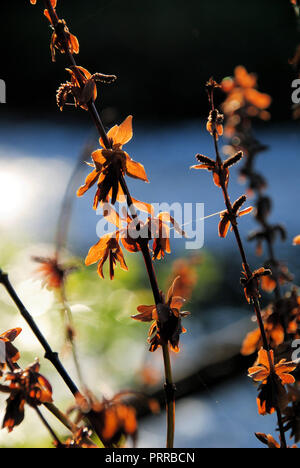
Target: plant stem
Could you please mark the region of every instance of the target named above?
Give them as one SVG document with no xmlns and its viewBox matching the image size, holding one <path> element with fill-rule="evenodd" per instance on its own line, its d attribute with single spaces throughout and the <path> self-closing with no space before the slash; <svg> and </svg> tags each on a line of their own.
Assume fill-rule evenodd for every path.
<svg viewBox="0 0 300 468">
<path fill-rule="evenodd" d="M 77 348 L 73 334 L 74 327 L 72 313 L 69 304 L 67 303 L 64 285 L 62 285 L 59 292 L 59 297 L 61 305 L 63 311 L 62 311 L 65 316 L 66 322 L 65 329 L 66 327 L 66 340 L 70 343 L 73 359 L 79 381 L 80 383 L 82 391 L 85 388 L 83 376 L 80 365 L 78 357 Z M 71 332 L 71 337 L 70 335 Z"/>
<path fill-rule="evenodd" d="M 249 265 L 236 220 L 236 218 L 228 192 L 227 185 L 223 170 L 220 170 L 220 183 L 224 198 L 226 207 L 232 222 L 232 226 L 235 237 L 245 270 L 245 271 L 249 279 L 252 275 L 252 271 Z M 270 348 L 265 329 L 262 316 L 260 303 L 257 297 L 252 297 L 252 301 L 257 319 L 263 343 L 263 347 L 267 352 L 270 368 L 270 375 L 272 382 L 273 392 L 275 387 L 273 376 L 275 375 L 274 365 L 271 357 Z M 282 421 L 282 417 L 278 402 L 277 403 L 275 408 L 278 419 L 278 423 L 281 439 L 281 448 L 287 448 L 286 438 Z M 213 138 L 216 155 L 216 162 L 219 167 L 222 167 L 222 160 L 219 149 L 218 142 L 218 134 L 216 129 L 213 130 Z M 215 110 L 214 101 L 214 94 L 212 89 L 209 99 L 212 110 Z"/>
<path fill-rule="evenodd" d="M 165 383 L 167 405 L 168 409 L 167 428 L 167 448 L 173 448 L 174 432 L 175 422 L 174 424 L 175 414 L 175 400 L 173 395 L 175 391 L 175 387 L 172 380 L 171 365 L 168 345 L 164 345 L 163 349 L 164 365 L 166 373 L 166 385 Z M 142 251 L 152 290 L 155 302 L 158 305 L 161 301 L 161 297 L 148 245 L 142 247 Z M 58 28 L 59 20 L 55 10 L 51 4 L 50 0 L 44 0 L 45 7 L 49 12 L 55 32 L 61 36 L 62 36 L 65 53 L 72 66 L 76 67 L 77 65 L 73 55 L 70 53 L 67 40 L 64 33 Z M 106 148 L 110 148 L 111 144 L 106 133 L 104 126 L 94 102 L 88 102 L 87 107 L 92 119 Z M 121 176 L 120 183 L 122 187 L 123 191 L 127 198 L 127 204 L 133 218 L 136 219 L 138 218 L 136 211 L 134 207 L 130 193 L 125 180 L 123 176 Z M 81 77 L 79 73 L 77 79 L 81 82 Z M 172 392 L 170 389 L 172 386 Z"/>
<path fill-rule="evenodd" d="M 60 360 L 57 352 L 54 352 L 51 348 L 48 342 L 38 327 L 33 318 L 24 305 L 21 301 L 16 292 L 11 284 L 7 274 L 3 273 L 0 269 L 0 282 L 4 287 L 11 298 L 17 307 L 21 314 L 35 335 L 38 340 L 45 351 L 45 358 L 51 362 L 58 372 L 74 396 L 80 392 L 77 387 L 65 369 Z"/>
<path fill-rule="evenodd" d="M 53 439 L 56 443 L 56 447 L 59 448 L 63 448 L 63 444 L 62 444 L 54 431 L 48 422 L 43 415 L 38 407 L 36 407 L 35 410 L 42 422 L 46 428 L 49 432 Z"/>
<path fill-rule="evenodd" d="M 20 299 L 17 294 L 10 282 L 7 274 L 3 273 L 0 268 L 0 284 L 2 284 L 13 301 L 17 307 L 21 315 L 27 323 L 38 340 L 45 351 L 45 358 L 50 361 L 57 371 L 75 398 L 80 394 L 79 390 L 76 385 L 71 378 L 61 362 L 58 353 L 53 351 L 51 347 L 46 339 L 35 322 L 31 315 L 25 307 Z M 101 441 L 101 434 L 95 430 L 95 431 L 100 439 Z M 89 419 L 89 415 L 86 415 L 87 419 Z M 90 422 L 93 428 L 92 420 Z M 47 408 L 51 411 L 51 409 Z"/>
<path fill-rule="evenodd" d="M 166 448 L 173 448 L 174 444 L 175 428 L 175 394 L 176 388 L 173 383 L 172 372 L 169 349 L 169 345 L 163 345 L 162 350 L 163 348 L 164 366 L 166 379 L 165 388 L 166 401 L 167 411 L 167 425 L 168 429 L 167 434 L 167 441 Z"/>
<path fill-rule="evenodd" d="M 67 416 L 63 413 L 52 403 L 44 403 L 45 408 L 53 415 L 68 429 L 72 432 L 74 432 L 77 430 L 77 426 L 71 422 Z"/>
</svg>

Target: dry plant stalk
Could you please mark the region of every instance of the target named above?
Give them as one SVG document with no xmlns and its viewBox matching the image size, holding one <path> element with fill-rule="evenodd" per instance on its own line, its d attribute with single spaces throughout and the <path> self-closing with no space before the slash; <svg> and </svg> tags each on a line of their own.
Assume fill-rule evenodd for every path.
<svg viewBox="0 0 300 468">
<path fill-rule="evenodd" d="M 153 322 L 149 332 L 150 352 L 162 347 L 166 382 L 165 389 L 167 412 L 167 448 L 172 448 L 174 444 L 175 418 L 175 388 L 172 375 L 169 346 L 178 353 L 180 334 L 185 332 L 180 320 L 189 314 L 180 310 L 185 300 L 175 294 L 177 278 L 165 298 L 159 288 L 152 260 L 163 258 L 166 253 L 170 253 L 169 235 L 170 231 L 169 224 L 173 224 L 176 229 L 184 234 L 175 221 L 168 213 L 160 213 L 156 218 L 152 206 L 132 198 L 125 180 L 126 175 L 148 183 L 148 179 L 143 166 L 135 161 L 123 150 L 123 146 L 132 138 L 132 116 L 128 117 L 120 126 L 116 125 L 107 134 L 94 103 L 97 97 L 97 82 L 110 83 L 116 80 L 116 76 L 99 73 L 92 74 L 76 64 L 74 54 L 79 54 L 79 41 L 69 30 L 65 21 L 59 18 L 56 11 L 57 0 L 44 0 L 45 14 L 53 30 L 50 45 L 53 62 L 57 51 L 65 55 L 69 64 L 70 80 L 59 87 L 57 94 L 57 104 L 62 111 L 70 96 L 74 99 L 75 106 L 89 112 L 100 136 L 101 149 L 92 153 L 92 172 L 87 178 L 85 184 L 77 191 L 80 197 L 96 183 L 97 187 L 93 208 L 102 207 L 104 216 L 117 227 L 118 231 L 104 237 L 91 249 L 86 259 L 87 266 L 98 262 L 98 275 L 104 278 L 103 269 L 105 261 L 109 261 L 110 276 L 113 280 L 115 268 L 118 262 L 123 270 L 128 270 L 121 246 L 130 252 L 142 252 L 155 303 L 153 306 L 139 306 L 138 313 L 132 318 L 144 322 Z M 63 367 L 57 354 L 53 352 L 30 315 L 23 305 L 10 284 L 7 275 L 1 275 L 0 279 L 22 314 L 46 351 L 46 356 L 54 365 L 76 398 L 80 410 L 89 421 L 94 430 L 106 446 L 113 446 L 123 433 L 135 438 L 136 432 L 135 416 L 128 408 L 115 401 L 119 406 L 114 413 L 111 408 L 113 401 L 101 404 L 90 394 L 84 397 L 78 390 Z M 42 271 L 51 287 L 61 291 L 62 303 L 65 308 L 64 282 L 67 271 L 59 264 L 57 256 L 55 259 L 39 259 Z M 100 415 L 110 410 L 111 425 L 115 424 L 114 418 L 119 417 L 118 431 L 107 439 L 103 430 L 104 422 Z M 114 203 L 127 202 L 126 218 L 119 217 L 113 208 Z M 138 217 L 137 210 L 145 211 L 148 215 L 148 220 L 144 224 Z M 153 258 L 148 244 L 153 240 Z M 31 4 L 36 4 L 36 0 L 30 0 Z"/>
<path fill-rule="evenodd" d="M 226 118 L 225 134 L 229 139 L 229 144 L 225 147 L 227 154 L 232 154 L 237 151 L 243 151 L 245 163 L 240 172 L 241 178 L 248 183 L 248 192 L 256 197 L 255 204 L 256 208 L 254 218 L 261 227 L 249 235 L 249 240 L 257 242 L 256 254 L 260 257 L 263 253 L 263 243 L 267 246 L 268 258 L 265 262 L 264 267 L 272 269 L 272 275 L 262 279 L 262 287 L 267 293 L 274 294 L 274 299 L 263 312 L 263 319 L 265 331 L 269 342 L 274 351 L 275 360 L 280 362 L 291 359 L 293 341 L 299 338 L 299 306 L 300 302 L 298 288 L 292 286 L 290 290 L 285 287 L 293 281 L 293 277 L 289 272 L 287 266 L 277 259 L 275 253 L 275 243 L 279 235 L 283 242 L 286 238 L 286 232 L 284 227 L 278 224 L 272 225 L 268 220 L 272 207 L 272 199 L 265 193 L 267 186 L 267 180 L 255 169 L 255 164 L 258 154 L 267 148 L 256 139 L 253 128 L 253 119 L 258 117 L 264 119 L 269 118 L 267 110 L 271 103 L 271 98 L 257 90 L 257 77 L 253 74 L 249 74 L 244 67 L 240 66 L 236 68 L 234 78 L 228 78 L 222 82 L 222 87 L 227 95 L 223 107 Z M 284 429 L 286 431 L 292 430 L 291 436 L 297 444 L 300 440 L 299 414 L 300 404 L 299 381 L 299 370 L 293 376 L 285 375 L 282 383 L 289 384 L 287 392 L 281 389 L 281 394 Z M 261 339 L 260 330 L 258 329 L 248 334 L 243 344 L 241 352 L 245 355 L 251 355 L 261 348 Z M 277 449 L 278 445 L 271 435 L 258 434 L 259 440 L 270 447 Z M 264 407 L 259 407 L 260 414 L 272 413 L 272 406 L 268 402 Z M 290 370 L 295 366 L 292 362 Z M 262 385 L 261 389 L 266 390 Z"/>
<path fill-rule="evenodd" d="M 289 373 L 296 369 L 296 364 L 283 359 L 276 365 L 274 359 L 274 352 L 270 345 L 270 341 L 265 328 L 260 302 L 260 295 L 259 288 L 260 282 L 272 275 L 271 270 L 263 267 L 254 271 L 250 268 L 243 243 L 240 234 L 237 221 L 239 217 L 252 211 L 252 207 L 245 210 L 240 210 L 248 198 L 244 195 L 232 203 L 229 196 L 228 189 L 230 174 L 229 170 L 232 166 L 240 161 L 243 157 L 242 151 L 232 154 L 226 161 L 222 160 L 219 148 L 219 139 L 223 134 L 224 115 L 219 112 L 215 105 L 214 98 L 215 90 L 221 87 L 212 78 L 207 84 L 207 88 L 210 106 L 210 112 L 207 125 L 207 129 L 213 138 L 216 156 L 215 160 L 199 154 L 195 156 L 200 164 L 192 167 L 196 169 L 205 169 L 212 172 L 215 185 L 222 190 L 226 208 L 221 217 L 219 228 L 219 236 L 225 238 L 231 225 L 243 264 L 241 283 L 247 300 L 253 306 L 259 327 L 259 341 L 262 345 L 255 367 L 249 369 L 249 376 L 256 382 L 261 382 L 260 391 L 257 401 L 260 414 L 276 412 L 277 416 L 282 448 L 287 448 L 283 416 L 282 412 L 286 407 L 286 394 L 285 385 L 294 383 L 296 379 Z M 251 92 L 252 97 L 258 97 L 258 92 Z"/>
</svg>

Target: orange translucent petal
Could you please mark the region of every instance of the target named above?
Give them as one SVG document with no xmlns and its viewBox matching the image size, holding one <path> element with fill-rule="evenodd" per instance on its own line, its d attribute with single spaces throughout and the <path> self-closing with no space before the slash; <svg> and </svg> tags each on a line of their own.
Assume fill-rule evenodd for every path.
<svg viewBox="0 0 300 468">
<path fill-rule="evenodd" d="M 270 370 L 270 366 L 268 352 L 264 349 L 262 348 L 258 353 L 258 364 L 259 364 L 266 367 L 266 368 Z M 270 350 L 270 355 L 271 361 L 274 365 L 274 354 L 273 350 Z"/>
<path fill-rule="evenodd" d="M 201 164 L 192 166 L 191 165 L 191 169 L 200 170 L 200 169 L 209 170 L 213 170 L 213 167 L 211 166 L 209 166 L 205 164 Z"/>
<path fill-rule="evenodd" d="M 221 238 L 225 238 L 227 236 L 230 226 L 230 222 L 227 217 L 223 217 L 220 222 L 219 225 L 219 235 Z"/>
<path fill-rule="evenodd" d="M 45 8 L 44 13 L 45 17 L 49 20 L 50 24 L 52 24 L 52 20 L 48 10 L 46 9 Z"/>
<path fill-rule="evenodd" d="M 179 296 L 174 296 L 176 297 L 172 297 L 171 303 L 170 307 L 175 309 L 180 310 L 183 306 L 186 301 L 185 300 L 185 299 Z"/>
<path fill-rule="evenodd" d="M 103 150 L 97 150 L 92 153 L 92 158 L 94 162 L 102 165 L 106 162 L 106 158 L 103 155 Z"/>
<path fill-rule="evenodd" d="M 11 329 L 0 335 L 0 340 L 2 341 L 9 342 L 13 342 L 16 338 L 22 331 L 22 328 L 13 328 L 15 329 Z"/>
<path fill-rule="evenodd" d="M 71 46 L 72 50 L 72 53 L 78 54 L 79 52 L 79 42 L 76 36 L 75 36 L 71 34 L 70 37 Z"/>
<path fill-rule="evenodd" d="M 174 280 L 168 291 L 167 296 L 167 303 L 169 303 L 169 302 L 173 297 L 176 289 L 176 285 L 179 280 L 180 280 L 180 276 L 177 276 Z"/>
<path fill-rule="evenodd" d="M 77 196 L 80 197 L 84 195 L 96 182 L 99 176 L 99 172 L 95 170 L 93 172 L 88 175 L 85 181 L 85 184 L 79 188 L 77 192 Z"/>
<path fill-rule="evenodd" d="M 119 127 L 120 126 L 116 125 L 115 126 L 111 128 L 107 134 L 108 139 L 113 139 L 111 140 L 115 141 L 115 137 L 118 132 Z M 103 141 L 101 137 L 100 140 L 99 140 L 102 147 L 105 148 L 104 142 Z"/>
<path fill-rule="evenodd" d="M 249 207 L 249 208 L 243 210 L 239 212 L 238 216 L 241 217 L 250 213 L 253 211 L 253 207 Z"/>
<path fill-rule="evenodd" d="M 267 379 L 270 374 L 270 373 L 269 369 L 267 369 L 261 366 L 254 366 L 256 367 L 249 368 L 248 373 L 249 377 L 253 379 L 256 382 L 264 381 Z"/>
<path fill-rule="evenodd" d="M 137 309 L 139 313 L 139 314 L 132 316 L 133 319 L 138 321 L 145 322 L 149 322 L 153 320 L 154 320 L 153 314 L 156 307 L 152 305 L 153 306 L 140 305 Z"/>
<path fill-rule="evenodd" d="M 296 383 L 295 382 L 295 378 L 290 374 L 286 374 L 282 373 L 284 374 L 280 374 L 280 376 L 279 376 L 283 385 L 292 384 Z"/>
<path fill-rule="evenodd" d="M 95 263 L 100 260 L 103 256 L 107 248 L 109 240 L 110 240 L 115 233 L 111 233 L 104 236 L 100 239 L 98 243 L 91 247 L 87 256 L 85 260 L 85 265 L 89 266 Z"/>
<path fill-rule="evenodd" d="M 118 130 L 113 139 L 114 140 L 114 144 L 119 144 L 122 146 L 129 142 L 132 138 L 133 137 L 132 122 L 133 117 L 130 114 L 118 128 Z"/>
<path fill-rule="evenodd" d="M 139 163 L 134 161 L 126 154 L 126 174 L 131 177 L 134 178 L 139 179 L 146 182 L 150 182 L 149 181 L 147 176 L 143 165 Z"/>
</svg>

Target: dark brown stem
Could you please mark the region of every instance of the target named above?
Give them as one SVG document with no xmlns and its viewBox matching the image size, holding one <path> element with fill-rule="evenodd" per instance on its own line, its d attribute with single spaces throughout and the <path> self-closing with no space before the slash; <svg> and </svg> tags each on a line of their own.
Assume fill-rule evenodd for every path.
<svg viewBox="0 0 300 468">
<path fill-rule="evenodd" d="M 74 396 L 80 392 L 77 387 L 65 369 L 60 360 L 57 352 L 54 352 L 51 348 L 48 342 L 40 330 L 33 318 L 24 305 L 18 296 L 16 292 L 11 284 L 7 274 L 2 272 L 0 269 L 0 282 L 4 287 L 11 298 L 17 307 L 20 313 L 27 323 L 40 343 L 43 348 L 45 352 L 45 358 L 49 360 L 53 365 L 64 381 Z"/>
<path fill-rule="evenodd" d="M 16 292 L 10 282 L 7 274 L 3 273 L 0 268 L 0 284 L 2 284 L 13 301 L 17 307 L 21 315 L 27 323 L 45 351 L 45 358 L 50 361 L 57 371 L 75 398 L 80 394 L 79 390 L 60 361 L 58 353 L 53 351 L 51 347 L 32 317 L 18 296 Z M 95 429 L 95 431 L 101 440 L 101 433 Z M 90 421 L 92 428 L 94 422 Z"/>
<path fill-rule="evenodd" d="M 70 344 L 72 352 L 73 359 L 81 389 L 85 388 L 83 376 L 80 365 L 78 357 L 77 348 L 73 331 L 74 331 L 73 316 L 69 305 L 66 298 L 65 288 L 63 284 L 59 291 L 59 298 L 62 309 L 62 312 L 64 316 L 66 323 L 65 325 L 66 337 L 67 342 Z"/>
<path fill-rule="evenodd" d="M 176 388 L 173 382 L 172 371 L 168 344 L 162 346 L 164 363 L 165 377 L 166 379 L 164 388 L 165 390 L 167 417 L 167 448 L 173 448 L 174 444 L 175 424 L 175 396 Z M 161 295 L 159 288 L 155 271 L 148 244 L 148 240 L 141 239 L 140 244 L 141 249 L 154 298 L 156 306 L 163 301 Z M 134 207 L 130 193 L 124 178 L 122 177 L 120 181 L 122 189 L 127 198 L 127 203 L 131 212 L 133 219 L 138 219 L 136 211 Z"/>
<path fill-rule="evenodd" d="M 174 390 L 174 385 L 172 379 L 169 351 L 169 346 L 165 345 L 163 348 L 163 354 L 166 373 L 166 395 L 168 414 L 167 443 L 167 448 L 173 448 L 174 432 L 175 403 L 175 399 L 170 397 L 170 384 Z M 148 245 L 142 247 L 142 251 L 154 298 L 156 304 L 161 303 L 161 297 Z M 62 37 L 66 56 L 73 67 L 77 66 L 74 56 L 70 53 L 67 40 L 60 28 L 58 27 L 59 23 L 59 19 L 49 0 L 44 0 L 45 7 L 49 12 L 53 26 L 57 33 L 65 37 Z M 106 133 L 104 126 L 94 102 L 88 102 L 87 107 L 92 119 L 106 148 L 110 148 L 111 144 Z M 137 213 L 133 204 L 131 196 L 125 180 L 121 175 L 120 182 L 123 191 L 127 198 L 127 204 L 133 219 L 138 219 Z M 80 73 L 77 77 L 80 83 L 82 83 Z"/>
<path fill-rule="evenodd" d="M 213 137 L 216 154 L 216 162 L 220 169 L 220 182 L 225 202 L 226 207 L 232 222 L 232 226 L 238 247 L 247 276 L 250 278 L 253 273 L 249 265 L 236 220 L 236 215 L 233 210 L 232 204 L 228 192 L 227 185 L 222 167 L 222 159 L 219 151 L 217 130 L 214 130 Z M 252 301 L 257 319 L 262 339 L 264 348 L 267 352 L 270 366 L 270 375 L 273 383 L 273 378 L 275 372 L 270 351 L 270 346 L 267 337 L 262 317 L 260 302 L 257 297 L 253 297 Z M 278 418 L 278 423 L 281 439 L 281 448 L 287 448 L 285 433 L 282 421 L 282 417 L 278 402 L 275 407 Z M 213 92 L 210 101 L 214 110 Z M 275 385 L 273 384 L 273 389 L 275 389 Z"/>
<path fill-rule="evenodd" d="M 60 441 L 58 437 L 55 432 L 50 425 L 41 412 L 39 408 L 35 408 L 35 410 L 42 422 L 48 431 L 55 442 L 57 448 L 63 448 L 63 444 Z"/>
</svg>

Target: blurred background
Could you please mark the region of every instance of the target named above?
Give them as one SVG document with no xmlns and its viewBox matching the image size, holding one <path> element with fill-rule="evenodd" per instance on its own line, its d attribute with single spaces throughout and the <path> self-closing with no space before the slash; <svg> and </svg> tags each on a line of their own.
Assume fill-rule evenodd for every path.
<svg viewBox="0 0 300 468">
<path fill-rule="evenodd" d="M 291 84 L 296 74 L 288 63 L 299 40 L 294 13 L 288 1 L 256 0 L 241 2 L 237 0 L 202 1 L 154 0 L 150 2 L 112 0 L 58 1 L 58 11 L 79 39 L 81 48 L 78 63 L 90 71 L 118 75 L 117 83 L 99 89 L 98 105 L 106 128 L 130 114 L 134 114 L 134 138 L 127 148 L 131 156 L 145 165 L 151 184 L 129 181 L 134 197 L 149 202 L 205 203 L 205 216 L 221 211 L 224 205 L 220 194 L 207 175 L 190 171 L 196 152 L 213 156 L 212 140 L 205 130 L 205 120 L 208 110 L 204 84 L 212 74 L 218 81 L 233 73 L 235 66 L 241 64 L 258 75 L 260 89 L 273 97 L 271 122 L 257 122 L 256 135 L 269 149 L 259 157 L 257 167 L 269 180 L 269 192 L 274 202 L 272 221 L 285 224 L 289 232 L 286 244 L 277 244 L 277 256 L 288 263 L 297 283 L 300 273 L 300 255 L 291 247 L 293 237 L 300 232 L 299 205 L 299 123 L 292 121 Z M 55 91 L 68 77 L 64 57 L 57 54 L 56 64 L 51 63 L 49 43 L 51 31 L 39 4 L 35 8 L 27 1 L 17 3 L 7 2 L 2 6 L 1 77 L 7 84 L 7 104 L 0 104 L 0 225 L 1 239 L 0 266 L 9 272 L 16 289 L 53 346 L 62 351 L 63 360 L 75 379 L 76 375 L 70 352 L 65 346 L 63 326 L 55 295 L 43 287 L 35 273 L 36 265 L 30 260 L 33 255 L 52 255 L 62 201 L 71 175 L 81 185 L 88 170 L 82 162 L 79 174 L 73 175 L 78 159 L 87 160 L 86 144 L 93 150 L 99 145 L 88 115 L 69 106 L 61 113 L 56 106 Z M 256 327 L 242 295 L 239 283 L 240 262 L 231 237 L 221 241 L 217 234 L 218 216 L 205 221 L 205 246 L 200 252 L 185 251 L 184 241 L 172 240 L 172 254 L 156 266 L 160 283 L 165 290 L 178 272 L 188 272 L 191 292 L 187 308 L 193 315 L 186 320 L 187 333 L 182 339 L 182 352 L 173 358 L 178 391 L 176 447 L 257 447 L 254 432 L 274 433 L 275 422 L 272 416 L 264 418 L 257 416 L 256 389 L 246 377 L 246 370 L 253 358 L 243 358 L 238 354 L 245 334 Z M 126 256 L 130 273 L 117 272 L 115 282 L 99 280 L 94 269 L 84 267 L 84 258 L 90 246 L 97 241 L 96 226 L 100 218 L 91 208 L 92 192 L 77 200 L 73 185 L 74 203 L 65 257 L 75 260 L 79 268 L 67 281 L 67 296 L 74 318 L 80 360 L 85 379 L 96 394 L 109 397 L 120 390 L 131 388 L 162 398 L 161 391 L 163 377 L 160 353 L 148 354 L 146 340 L 147 328 L 129 318 L 140 304 L 152 304 L 152 299 L 142 261 L 138 256 Z M 42 359 L 42 371 L 53 384 L 55 401 L 65 410 L 72 403 L 69 395 L 43 356 L 41 349 L 5 294 L 0 289 L 1 331 L 21 325 L 23 331 L 16 343 L 22 354 L 21 364 L 25 366 L 37 356 Z M 33 415 L 11 434 L 0 431 L 0 446 L 37 446 L 50 444 L 47 437 Z M 144 414 L 140 424 L 139 447 L 164 447 L 164 414 L 152 416 Z M 233 169 L 230 190 L 234 200 L 245 189 L 238 183 L 238 172 Z M 240 227 L 244 240 L 256 224 L 250 215 L 241 221 Z M 254 245 L 247 244 L 252 265 L 260 267 L 261 261 L 254 256 Z M 263 296 L 263 304 L 267 305 L 268 297 Z"/>
</svg>

